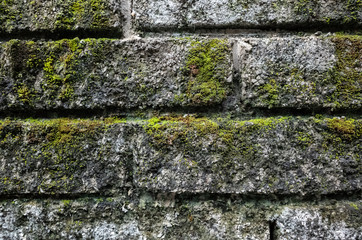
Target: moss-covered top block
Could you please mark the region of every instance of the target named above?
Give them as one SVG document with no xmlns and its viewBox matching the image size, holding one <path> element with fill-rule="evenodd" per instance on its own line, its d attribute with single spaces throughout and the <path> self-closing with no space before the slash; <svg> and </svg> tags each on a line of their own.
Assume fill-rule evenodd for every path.
<svg viewBox="0 0 362 240">
<path fill-rule="evenodd" d="M 0 32 L 7 33 L 17 33 L 26 31 L 31 32 L 65 32 L 78 31 L 101 32 L 110 32 L 121 33 L 124 19 L 121 9 L 122 5 L 122 1 L 118 2 L 106 0 L 57 0 L 53 1 L 41 0 L 0 0 Z"/>
<path fill-rule="evenodd" d="M 208 106 L 220 104 L 230 95 L 232 69 L 231 56 L 231 43 L 222 39 L 193 39 L 189 38 L 181 39 L 172 38 L 136 40 L 98 39 L 81 39 L 76 38 L 56 41 L 27 41 L 13 40 L 0 44 L 0 83 L 2 87 L 0 94 L 0 110 L 45 109 L 95 109 L 111 107 L 120 108 L 133 108 L 185 106 Z"/>
<path fill-rule="evenodd" d="M 359 0 L 255 0 L 203 0 L 189 1 L 167 0 L 134 0 L 134 9 L 139 27 L 143 29 L 156 29 L 163 28 L 167 29 L 180 28 L 223 28 L 227 27 L 250 28 L 255 28 L 276 27 L 281 28 L 320 27 L 330 27 L 343 26 L 347 28 L 353 28 L 362 24 L 362 2 Z"/>
</svg>

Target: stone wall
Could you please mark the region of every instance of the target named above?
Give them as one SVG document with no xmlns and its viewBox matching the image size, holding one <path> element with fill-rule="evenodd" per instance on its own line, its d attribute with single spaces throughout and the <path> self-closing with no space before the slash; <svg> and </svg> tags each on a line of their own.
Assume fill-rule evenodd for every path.
<svg viewBox="0 0 362 240">
<path fill-rule="evenodd" d="M 0 7 L 0 239 L 263 239 L 268 240 L 291 239 L 362 239 L 361 159 L 362 119 L 362 2 L 357 0 L 55 0 L 2 0 Z"/>
</svg>

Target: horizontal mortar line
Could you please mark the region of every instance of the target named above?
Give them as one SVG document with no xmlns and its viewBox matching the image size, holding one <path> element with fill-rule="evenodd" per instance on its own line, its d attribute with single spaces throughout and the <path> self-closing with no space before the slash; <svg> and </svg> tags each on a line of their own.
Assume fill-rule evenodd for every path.
<svg viewBox="0 0 362 240">
<path fill-rule="evenodd" d="M 352 192 L 348 191 L 341 191 L 337 193 L 324 195 L 316 194 L 301 195 L 295 194 L 282 195 L 280 194 L 243 194 L 221 193 L 198 193 L 182 192 L 180 193 L 170 192 L 152 191 L 142 188 L 131 188 L 126 191 L 112 194 L 92 193 L 62 194 L 16 194 L 0 195 L 0 201 L 6 201 L 15 199 L 20 200 L 74 200 L 86 198 L 115 198 L 124 196 L 128 190 L 133 190 L 137 193 L 129 198 L 137 198 L 145 193 L 154 196 L 154 198 L 158 198 L 158 196 L 163 196 L 167 199 L 169 195 L 174 195 L 175 201 L 181 202 L 185 200 L 210 201 L 222 201 L 230 199 L 234 201 L 253 202 L 271 201 L 275 203 L 287 204 L 290 203 L 307 203 L 316 202 L 314 203 L 329 201 L 357 201 L 361 200 L 361 196 L 362 190 Z"/>
<path fill-rule="evenodd" d="M 250 37 L 273 37 L 271 35 L 280 37 L 299 36 L 303 34 L 309 35 L 313 35 L 317 32 L 319 34 L 336 33 L 342 31 L 341 29 L 301 29 L 289 29 L 249 28 L 198 28 L 194 30 L 188 29 L 171 29 L 149 30 L 145 30 L 141 35 L 164 35 L 165 38 L 170 37 L 169 35 L 176 34 L 193 35 L 197 36 L 202 35 L 213 37 L 247 37 L 251 35 Z M 64 32 L 66 33 L 58 32 L 32 32 L 10 33 L 0 33 L 0 41 L 8 41 L 13 39 L 26 40 L 38 40 L 51 41 L 56 40 L 78 38 L 82 39 L 89 38 L 103 38 L 126 39 L 122 33 L 102 32 Z M 351 34 L 359 34 L 360 28 L 356 27 L 355 29 L 350 29 L 345 31 L 350 31 Z M 145 36 L 144 39 L 149 38 Z"/>
<path fill-rule="evenodd" d="M 207 27 L 171 28 L 173 27 L 168 28 L 164 27 L 156 28 L 146 28 L 140 29 L 143 34 L 157 33 L 178 34 L 219 34 L 230 35 L 240 33 L 246 33 L 250 34 L 255 33 L 280 33 L 278 34 L 287 33 L 293 33 L 298 34 L 302 33 L 313 34 L 317 32 L 326 33 L 334 33 L 343 31 L 350 32 L 355 32 L 357 33 L 361 31 L 362 22 L 361 24 L 354 27 L 309 27 L 311 26 L 301 27 L 297 26 L 290 28 L 277 27 L 273 26 L 268 26 L 262 27 L 262 26 L 246 28 L 234 27 L 219 27 L 217 26 Z"/>
<path fill-rule="evenodd" d="M 256 108 L 249 109 L 243 112 L 225 111 L 217 107 L 208 109 L 204 107 L 198 108 L 183 108 L 145 109 L 141 110 L 137 108 L 133 109 L 125 109 L 127 110 L 109 108 L 101 109 L 90 109 L 58 110 L 34 110 L 6 111 L 0 112 L 0 118 L 14 118 L 18 119 L 35 118 L 51 119 L 58 118 L 94 118 L 111 117 L 126 118 L 131 117 L 143 119 L 147 119 L 158 116 L 172 116 L 189 115 L 197 117 L 206 117 L 219 114 L 223 115 L 232 114 L 232 118 L 250 119 L 263 117 L 267 118 L 268 117 L 314 117 L 316 114 L 328 117 L 334 117 L 342 116 L 358 118 L 361 117 L 362 108 L 350 110 L 345 110 L 331 111 L 328 109 L 317 109 L 313 110 L 309 109 L 280 108 L 278 109 Z M 141 111 L 144 116 L 139 116 Z M 148 115 L 149 117 L 144 117 Z"/>
<path fill-rule="evenodd" d="M 74 200 L 84 198 L 103 198 L 114 197 L 114 195 L 95 193 L 87 193 L 67 194 L 38 194 L 28 193 L 26 194 L 12 194 L 4 195 L 0 194 L 0 201 L 12 200 L 16 199 L 37 200 L 37 199 L 42 200 L 46 199 L 57 200 L 66 200 L 70 199 Z"/>
<path fill-rule="evenodd" d="M 308 194 L 304 195 L 298 194 L 253 194 L 231 193 L 194 193 L 188 192 L 176 193 L 175 198 L 178 199 L 200 199 L 217 200 L 228 199 L 248 201 L 263 201 L 265 200 L 285 202 L 286 201 L 303 203 L 304 202 L 326 201 L 335 200 L 361 200 L 362 189 L 358 190 L 352 191 L 340 191 L 335 193 L 323 194 Z M 156 195 L 163 192 L 154 192 L 155 196 Z"/>
<path fill-rule="evenodd" d="M 25 32 L 13 33 L 8 33 L 0 32 L 0 41 L 8 41 L 12 39 L 29 40 L 58 40 L 70 38 L 75 38 L 77 37 L 82 39 L 89 38 L 111 38 L 122 39 L 123 37 L 123 33 L 111 32 L 101 32 L 103 31 L 95 32 L 86 32 L 82 31 L 68 32 L 69 31 L 64 32 L 60 31 L 54 32 L 41 32 L 33 31 L 35 32 L 27 31 L 23 31 Z"/>
</svg>

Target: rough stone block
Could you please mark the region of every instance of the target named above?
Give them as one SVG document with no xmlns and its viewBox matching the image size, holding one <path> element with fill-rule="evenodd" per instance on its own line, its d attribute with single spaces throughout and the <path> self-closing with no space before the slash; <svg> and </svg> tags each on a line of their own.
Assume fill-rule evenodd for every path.
<svg viewBox="0 0 362 240">
<path fill-rule="evenodd" d="M 282 209 L 280 214 L 276 217 L 276 224 L 275 239 L 281 239 L 279 240 L 290 239 L 334 239 L 338 240 L 349 239 L 359 239 L 362 237 L 361 214 L 362 206 L 361 201 L 357 202 L 348 202 L 342 201 L 332 205 L 325 205 L 315 206 L 311 205 L 307 206 L 287 206 Z"/>
<path fill-rule="evenodd" d="M 268 223 L 265 219 L 259 218 L 249 219 L 247 215 L 253 213 L 263 215 L 254 204 L 246 205 L 241 205 L 222 203 L 211 200 L 199 201 L 185 201 L 172 207 L 165 205 L 167 198 L 157 197 L 150 195 L 142 195 L 140 199 L 127 197 L 123 195 L 115 198 L 80 198 L 73 200 L 12 200 L 0 202 L 0 238 L 7 239 L 18 239 L 24 237 L 32 238 L 63 239 L 145 239 L 253 239 L 267 239 L 269 235 Z M 251 205 L 257 209 L 248 210 Z"/>
<path fill-rule="evenodd" d="M 124 0 L 56 0 L 52 1 L 44 0 L 8 0 L 0 2 L 0 32 L 5 33 L 17 34 L 26 32 L 45 33 L 52 33 L 56 32 L 60 33 L 73 32 L 101 32 L 121 34 L 124 22 L 123 10 Z"/>
<path fill-rule="evenodd" d="M 297 0 L 293 1 L 287 0 L 246 0 L 242 1 L 238 0 L 188 0 L 184 1 L 174 0 L 134 0 L 133 9 L 136 15 L 136 20 L 139 28 L 147 30 L 153 30 L 183 28 L 258 28 L 280 27 L 293 28 L 320 26 L 330 27 L 344 25 L 350 27 L 362 24 L 362 5 L 360 1 L 340 0 Z"/>
<path fill-rule="evenodd" d="M 96 39 L 85 39 L 81 40 L 77 39 L 46 42 L 42 41 L 29 41 L 11 40 L 0 45 L 0 83 L 1 87 L 0 98 L 0 110 L 27 110 L 88 109 L 122 108 L 129 109 L 150 107 L 154 108 L 180 106 L 207 106 L 219 104 L 225 99 L 230 92 L 232 77 L 231 45 L 227 40 L 219 39 L 205 39 L 179 38 L 128 40 Z"/>
<path fill-rule="evenodd" d="M 109 121 L 57 119 L 53 120 L 31 120 L 15 121 L 5 120 L 0 123 L 0 195 L 16 195 L 29 194 L 33 195 L 46 194 L 66 194 L 70 195 L 115 192 L 119 188 L 125 186 L 129 175 L 127 166 L 132 159 L 129 152 L 129 145 L 127 139 L 130 130 L 121 123 L 116 123 L 111 118 Z"/>
<path fill-rule="evenodd" d="M 240 73 L 241 99 L 242 104 L 253 107 L 270 108 L 284 108 L 317 109 L 325 108 L 330 109 L 362 109 L 362 37 L 357 35 L 337 35 L 326 37 L 282 37 L 243 39 L 234 45 L 238 59 L 235 65 Z"/>
<path fill-rule="evenodd" d="M 135 146 L 134 159 L 136 166 L 133 179 L 136 186 L 156 191 L 177 192 L 197 192 L 275 195 L 320 195 L 361 190 L 361 147 L 360 142 L 362 127 L 361 120 L 338 118 L 329 119 L 276 118 L 266 118 L 241 121 L 219 119 L 215 121 L 207 119 L 190 117 L 182 118 L 173 118 L 167 117 L 161 119 L 157 118 L 149 120 L 144 126 L 144 136 L 139 138 Z"/>
<path fill-rule="evenodd" d="M 19 239 L 23 238 L 40 239 L 131 239 L 238 239 L 249 239 L 253 240 L 270 239 L 361 239 L 361 201 L 323 201 L 316 204 L 312 202 L 303 203 L 297 202 L 287 204 L 276 201 L 261 200 L 262 201 L 227 198 L 216 195 L 211 198 L 199 197 L 186 198 L 172 194 L 158 194 L 144 193 L 137 195 L 124 193 L 116 197 L 88 197 L 58 200 L 52 199 L 28 199 L 1 200 L 0 205 L 0 239 Z"/>
</svg>

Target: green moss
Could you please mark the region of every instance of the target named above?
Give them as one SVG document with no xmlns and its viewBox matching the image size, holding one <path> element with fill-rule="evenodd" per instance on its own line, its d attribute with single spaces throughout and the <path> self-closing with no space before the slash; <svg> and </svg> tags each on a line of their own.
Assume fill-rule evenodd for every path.
<svg viewBox="0 0 362 240">
<path fill-rule="evenodd" d="M 66 39 L 55 42 L 48 44 L 47 48 L 52 50 L 47 54 L 43 69 L 45 73 L 46 83 L 43 87 L 44 90 L 50 90 L 50 96 L 57 96 L 58 99 L 63 100 L 69 100 L 72 98 L 74 91 L 74 84 L 77 79 L 81 77 L 81 72 L 78 66 L 80 55 L 84 47 L 84 46 L 79 45 L 79 38 L 68 40 Z"/>
<path fill-rule="evenodd" d="M 17 3 L 13 0 L 0 0 L 0 30 L 4 30 L 8 32 L 10 32 L 15 28 L 18 21 L 22 19 L 22 14 L 18 9 L 16 6 Z"/>
<path fill-rule="evenodd" d="M 191 48 L 187 58 L 186 65 L 183 71 L 184 77 L 188 80 L 186 93 L 179 96 L 178 95 L 176 100 L 188 100 L 191 104 L 204 105 L 210 105 L 222 102 L 226 97 L 229 92 L 229 83 L 227 82 L 229 65 L 228 60 L 229 49 L 226 40 L 212 39 L 213 40 L 195 41 L 191 42 Z"/>
<path fill-rule="evenodd" d="M 362 52 L 362 37 L 355 35 L 350 36 L 346 35 L 338 35 L 331 40 L 335 43 L 336 49 L 337 61 L 336 66 L 332 69 L 330 73 L 331 77 L 327 84 L 331 83 L 336 86 L 336 88 L 332 95 L 326 100 L 335 104 L 337 108 L 343 106 L 345 102 L 347 103 L 353 101 L 362 101 L 361 89 L 362 83 L 362 71 L 360 70 L 362 59 L 361 50 Z"/>
<path fill-rule="evenodd" d="M 72 200 L 62 200 L 63 205 L 66 207 L 70 205 L 71 201 Z"/>
<path fill-rule="evenodd" d="M 272 70 L 268 73 L 269 77 L 267 82 L 259 87 L 258 90 L 260 94 L 259 100 L 270 108 L 275 107 L 279 107 L 283 105 L 283 103 L 287 103 L 291 100 L 287 96 L 298 96 L 304 98 L 310 98 L 316 95 L 317 84 L 321 82 L 321 80 L 325 78 L 327 74 L 312 73 L 310 77 L 313 81 L 308 80 L 310 79 L 305 79 L 305 70 L 300 69 L 295 67 L 291 67 L 287 65 L 283 64 L 279 64 L 271 63 L 268 67 Z"/>
<path fill-rule="evenodd" d="M 268 83 L 262 86 L 263 93 L 267 95 L 266 96 L 263 100 L 264 102 L 270 106 L 273 106 L 279 103 L 278 99 L 279 97 L 280 90 L 278 85 L 276 83 L 275 79 L 271 79 Z"/>
<path fill-rule="evenodd" d="M 31 99 L 32 100 L 34 95 L 29 89 L 26 85 L 21 85 L 17 87 L 17 91 L 19 99 L 24 103 L 28 103 L 27 104 L 31 103 Z"/>
<path fill-rule="evenodd" d="M 345 16 L 344 14 L 343 19 L 339 20 L 338 24 L 342 24 L 340 23 L 346 24 L 357 23 L 358 21 L 358 13 L 361 11 L 362 7 L 362 0 L 340 0 L 341 4 L 344 8 Z M 319 1 L 317 0 L 298 0 L 295 5 L 294 11 L 297 13 L 309 18 L 312 19 L 317 17 L 317 13 L 318 9 L 321 5 Z M 337 20 L 338 19 L 332 19 L 328 17 L 323 17 L 320 19 L 328 24 L 332 21 L 333 22 Z"/>
<path fill-rule="evenodd" d="M 71 191 L 82 184 L 79 173 L 86 167 L 87 162 L 86 155 L 89 154 L 89 149 L 95 148 L 101 153 L 107 146 L 99 146 L 98 141 L 99 135 L 105 133 L 111 125 L 124 121 L 116 118 L 109 118 L 104 120 L 82 120 L 58 119 L 46 120 L 28 119 L 24 121 L 14 121 L 6 120 L 0 122 L 0 151 L 12 152 L 14 155 L 11 157 L 18 161 L 19 166 L 32 169 L 40 162 L 43 169 L 38 174 L 40 184 L 38 187 L 39 192 L 44 192 L 52 194 Z M 101 161 L 104 157 L 100 154 L 91 155 L 95 160 Z M 85 150 L 85 142 L 90 148 Z M 17 181 L 11 179 L 13 183 Z"/>
<path fill-rule="evenodd" d="M 362 37 L 358 35 L 347 35 L 339 34 L 328 39 L 335 44 L 336 54 L 337 60 L 334 67 L 327 71 L 321 73 L 316 71 L 310 71 L 301 68 L 291 67 L 282 63 L 272 63 L 268 64 L 269 71 L 268 73 L 269 77 L 267 82 L 258 88 L 259 97 L 258 101 L 269 107 L 282 107 L 284 103 L 286 107 L 291 107 L 291 95 L 300 100 L 305 100 L 302 107 L 307 107 L 306 102 L 310 102 L 314 108 L 315 105 L 324 106 L 334 109 L 349 108 L 353 108 L 358 107 L 358 103 L 362 101 L 362 94 L 361 90 L 362 82 L 362 73 L 361 69 L 362 55 L 360 54 L 362 50 Z M 292 107 L 297 107 L 293 104 Z"/>
<path fill-rule="evenodd" d="M 153 146 L 164 154 L 176 147 L 182 154 L 182 158 L 178 161 L 188 168 L 197 168 L 206 163 L 199 162 L 200 158 L 199 154 L 205 154 L 210 157 L 213 156 L 220 160 L 211 165 L 214 172 L 223 169 L 231 168 L 237 159 L 238 162 L 253 162 L 257 160 L 256 156 L 260 150 L 260 146 L 255 141 L 255 135 L 268 133 L 271 130 L 276 128 L 281 125 L 285 124 L 287 118 L 277 118 L 255 119 L 247 121 L 215 121 L 205 118 L 183 117 L 165 117 L 150 119 L 144 127 L 147 134 L 152 138 L 151 143 Z M 152 169 L 152 164 L 158 165 L 157 161 L 148 163 Z"/>
<path fill-rule="evenodd" d="M 301 14 L 309 18 L 315 17 L 316 13 L 315 10 L 317 6 L 318 2 L 318 0 L 300 0 L 296 1 L 294 9 L 296 13 Z"/>
<path fill-rule="evenodd" d="M 92 27 L 92 29 L 102 30 L 102 28 L 106 28 L 108 26 L 109 22 L 108 18 L 106 14 L 107 7 L 107 2 L 103 0 L 74 0 L 70 1 L 65 1 L 62 5 L 63 10 L 58 14 L 56 19 L 55 26 L 58 29 L 73 30 L 76 25 L 84 26 L 88 25 Z"/>
<path fill-rule="evenodd" d="M 335 118 L 331 119 L 327 119 L 327 123 L 328 127 L 336 133 L 346 136 L 352 136 L 356 134 L 356 130 L 355 121 L 354 119 L 348 119 Z"/>
<path fill-rule="evenodd" d="M 345 23 L 349 23 L 358 22 L 358 15 L 360 11 L 361 13 L 362 7 L 362 0 L 344 0 L 345 2 L 344 6 L 348 14 L 345 15 L 343 21 Z"/>
<path fill-rule="evenodd" d="M 353 119 L 338 118 L 319 120 L 314 120 L 319 124 L 323 125 L 327 125 L 328 129 L 327 131 L 322 131 L 321 133 L 322 139 L 316 139 L 320 144 L 322 149 L 330 155 L 331 159 L 338 159 L 342 156 L 348 156 L 359 161 L 360 157 L 358 152 L 354 153 L 350 153 L 350 144 L 354 142 L 356 143 L 353 147 L 357 149 L 361 149 L 358 142 L 362 135 L 362 121 Z"/>
<path fill-rule="evenodd" d="M 63 102 L 72 101 L 74 98 L 75 88 L 79 81 L 87 78 L 90 86 L 96 81 L 102 81 L 98 73 L 89 74 L 89 69 L 94 67 L 94 65 L 104 61 L 107 56 L 112 53 L 112 49 L 111 39 L 86 39 L 80 40 L 77 38 L 73 39 L 64 39 L 56 41 L 40 42 L 12 40 L 3 44 L 2 47 L 10 59 L 11 68 L 1 68 L 1 72 L 11 78 L 14 83 L 14 90 L 20 102 L 28 104 L 35 103 L 40 100 L 44 103 L 45 98 L 49 106 L 58 103 L 52 100 L 59 100 Z M 34 90 L 36 81 L 41 89 Z"/>
<path fill-rule="evenodd" d="M 303 146 L 304 149 L 308 147 L 312 144 L 313 144 L 314 140 L 310 134 L 311 133 L 305 132 L 297 132 L 297 140 L 299 145 Z"/>
<path fill-rule="evenodd" d="M 352 203 L 348 204 L 356 210 L 359 210 L 358 206 L 356 205 L 358 204 Z"/>
</svg>

